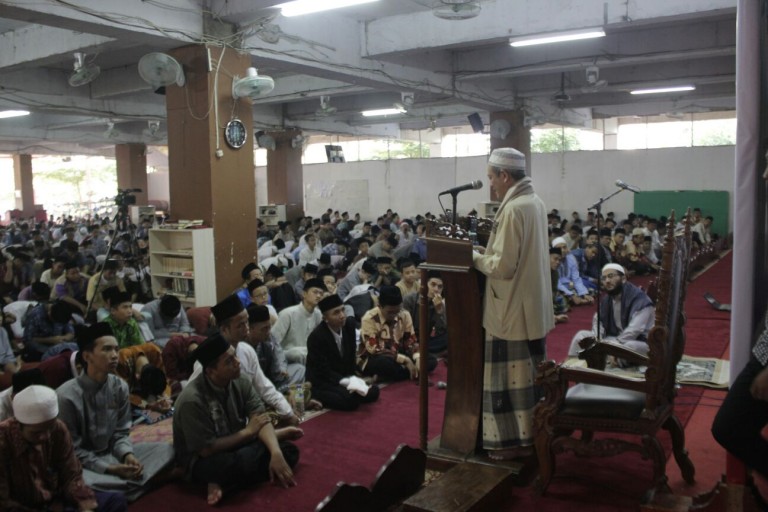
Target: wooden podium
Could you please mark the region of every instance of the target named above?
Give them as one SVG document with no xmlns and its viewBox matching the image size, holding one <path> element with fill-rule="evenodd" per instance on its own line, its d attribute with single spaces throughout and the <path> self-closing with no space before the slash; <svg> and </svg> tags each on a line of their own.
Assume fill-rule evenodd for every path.
<svg viewBox="0 0 768 512">
<path fill-rule="evenodd" d="M 427 262 L 421 265 L 420 312 L 420 353 L 427 354 L 428 326 L 427 271 L 432 270 L 441 271 L 444 288 L 444 297 L 450 313 L 447 318 L 449 365 L 444 417 L 441 435 L 438 445 L 427 450 L 428 395 L 428 380 L 425 357 L 420 358 L 420 447 L 441 458 L 465 460 L 475 454 L 478 441 L 482 406 L 484 347 L 482 324 L 482 303 L 477 271 L 472 266 L 472 242 L 445 238 L 427 237 Z"/>
</svg>

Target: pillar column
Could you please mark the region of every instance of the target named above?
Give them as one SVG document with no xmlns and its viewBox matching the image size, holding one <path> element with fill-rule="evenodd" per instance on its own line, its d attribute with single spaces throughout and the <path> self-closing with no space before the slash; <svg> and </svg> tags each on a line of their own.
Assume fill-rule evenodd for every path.
<svg viewBox="0 0 768 512">
<path fill-rule="evenodd" d="M 32 156 L 28 154 L 13 155 L 15 200 L 15 208 L 22 211 L 23 218 L 27 218 L 35 215 L 32 165 Z"/>
<path fill-rule="evenodd" d="M 117 144 L 115 147 L 115 153 L 117 173 L 117 185 L 119 190 L 130 189 L 140 189 L 142 192 L 135 192 L 136 202 L 137 205 L 148 205 L 146 145 L 131 143 L 129 144 Z"/>
<path fill-rule="evenodd" d="M 233 100 L 232 84 L 234 75 L 243 77 L 251 63 L 250 55 L 214 46 L 192 45 L 169 52 L 183 65 L 186 83 L 182 88 L 172 84 L 166 88 L 166 99 L 168 130 L 170 213 L 173 219 L 199 219 L 214 229 L 214 251 L 217 294 L 219 301 L 241 284 L 240 271 L 245 264 L 256 259 L 256 203 L 252 104 L 248 99 Z M 247 135 L 245 144 L 238 150 L 226 145 L 223 128 L 235 116 L 243 122 Z"/>
<path fill-rule="evenodd" d="M 301 145 L 295 148 L 291 144 L 292 139 L 302 133 L 297 130 L 288 130 L 277 132 L 272 132 L 268 134 L 276 140 L 276 150 L 268 150 L 267 159 L 267 195 L 269 204 L 285 204 L 287 220 L 293 223 L 297 217 L 304 215 L 303 194 L 303 178 L 302 149 Z"/>
</svg>

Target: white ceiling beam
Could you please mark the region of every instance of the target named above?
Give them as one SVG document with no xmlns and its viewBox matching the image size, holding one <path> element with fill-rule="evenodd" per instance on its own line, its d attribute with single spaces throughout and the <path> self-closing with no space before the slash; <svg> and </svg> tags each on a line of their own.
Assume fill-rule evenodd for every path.
<svg viewBox="0 0 768 512">
<path fill-rule="evenodd" d="M 371 87 L 380 90 L 421 92 L 452 96 L 477 108 L 499 108 L 499 104 L 504 104 L 504 97 L 495 97 L 470 86 L 456 87 L 450 72 L 450 61 L 447 55 L 434 55 L 433 62 L 442 62 L 445 72 L 428 71 L 422 68 L 372 60 L 361 57 L 361 45 L 363 25 L 354 21 L 327 14 L 319 14 L 312 17 L 281 19 L 281 38 L 276 44 L 266 43 L 255 34 L 244 41 L 244 47 L 256 60 L 257 66 L 270 67 L 347 83 L 360 87 Z M 279 83 L 273 94 L 280 94 Z"/>
<path fill-rule="evenodd" d="M 400 129 L 398 124 L 393 122 L 378 124 L 357 125 L 353 126 L 347 123 L 338 120 L 330 119 L 323 119 L 321 120 L 304 120 L 296 122 L 292 126 L 298 128 L 307 133 L 319 133 L 333 135 L 348 135 L 358 137 L 400 138 Z"/>
<path fill-rule="evenodd" d="M 89 34 L 84 34 L 68 30 L 40 25 L 31 25 L 0 34 L 0 68 L 7 70 L 33 63 L 38 66 L 53 63 L 57 63 L 63 60 L 71 60 L 74 64 L 74 58 L 71 54 L 76 51 L 86 51 L 113 41 L 113 38 Z"/>
<path fill-rule="evenodd" d="M 41 113 L 104 116 L 105 118 L 150 119 L 165 118 L 166 113 L 164 97 L 157 100 L 96 100 L 80 97 L 39 94 L 28 92 L 11 92 L 3 90 L 0 94 L 0 108 L 15 108 L 24 107 L 35 113 Z"/>
<path fill-rule="evenodd" d="M 124 41 L 139 41 L 150 45 L 155 43 L 167 45 L 169 40 L 188 43 L 200 41 L 203 37 L 203 14 L 199 0 L 173 0 L 173 4 L 118 0 L 68 0 L 68 2 L 19 2 L 11 4 L 5 3 L 2 7 L 2 17 L 35 24 L 40 24 L 112 38 L 119 38 Z"/>
<path fill-rule="evenodd" d="M 271 94 L 255 99 L 252 104 L 264 104 L 288 102 L 316 98 L 323 96 L 348 95 L 372 91 L 369 87 L 353 85 L 343 81 L 326 79 L 302 75 L 294 75 L 276 79 L 276 88 Z"/>
<path fill-rule="evenodd" d="M 615 24 L 627 25 L 663 17 L 689 18 L 735 10 L 737 0 L 687 0 L 671 2 L 667 0 L 644 0 L 640 2 L 628 2 L 624 0 L 577 0 L 566 2 L 559 0 L 539 0 L 535 2 L 524 2 L 509 0 L 493 0 L 481 3 L 482 9 L 478 17 L 466 20 L 454 21 L 437 20 L 430 11 L 389 17 L 369 22 L 366 27 L 365 51 L 367 56 L 373 57 L 442 48 L 448 49 L 463 45 L 483 45 L 516 36 Z"/>
<path fill-rule="evenodd" d="M 152 87 L 139 76 L 137 64 L 121 68 L 115 68 L 102 71 L 97 80 L 90 84 L 91 90 L 91 94 L 94 99 L 99 99 L 145 91 L 151 91 Z"/>
</svg>

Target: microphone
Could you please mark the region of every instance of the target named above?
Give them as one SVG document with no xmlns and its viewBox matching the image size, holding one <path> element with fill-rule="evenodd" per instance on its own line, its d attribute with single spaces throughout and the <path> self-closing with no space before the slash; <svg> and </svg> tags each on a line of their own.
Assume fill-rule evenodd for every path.
<svg viewBox="0 0 768 512">
<path fill-rule="evenodd" d="M 472 190 L 472 189 L 476 190 L 482 188 L 482 181 L 478 180 L 475 180 L 470 183 L 463 185 L 454 187 L 442 192 L 438 195 L 455 194 L 467 190 Z"/>
<path fill-rule="evenodd" d="M 620 188 L 630 191 L 634 193 L 638 193 L 641 191 L 638 187 L 630 185 L 621 180 L 616 180 L 615 185 Z"/>
</svg>

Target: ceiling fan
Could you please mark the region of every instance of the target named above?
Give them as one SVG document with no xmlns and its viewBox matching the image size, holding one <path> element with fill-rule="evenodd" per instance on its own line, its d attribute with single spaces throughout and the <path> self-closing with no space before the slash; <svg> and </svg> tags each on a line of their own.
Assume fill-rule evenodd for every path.
<svg viewBox="0 0 768 512">
<path fill-rule="evenodd" d="M 315 117 L 327 117 L 337 112 L 337 107 L 331 106 L 330 103 L 330 96 L 320 96 L 320 106 L 315 112 Z"/>
<path fill-rule="evenodd" d="M 564 71 L 561 75 L 561 79 L 560 88 L 558 92 L 552 97 L 553 102 L 559 107 L 563 107 L 564 104 L 571 100 L 571 96 L 566 93 L 564 88 L 565 84 L 565 75 Z"/>
<path fill-rule="evenodd" d="M 246 76 L 242 77 L 235 76 L 232 85 L 232 94 L 235 99 L 246 97 L 253 99 L 270 92 L 274 89 L 275 85 L 274 78 L 267 76 L 259 75 L 255 67 L 249 67 L 246 71 Z"/>
<path fill-rule="evenodd" d="M 99 76 L 100 72 L 100 67 L 92 63 L 85 64 L 85 58 L 86 54 L 81 52 L 75 52 L 74 55 L 75 60 L 73 73 L 69 76 L 68 81 L 69 85 L 73 87 L 78 87 L 89 83 Z"/>
<path fill-rule="evenodd" d="M 599 79 L 599 70 L 598 66 L 594 65 L 590 65 L 585 69 L 586 77 L 586 83 L 581 89 L 582 92 L 587 93 L 597 92 L 604 88 L 608 85 L 607 81 Z"/>
<path fill-rule="evenodd" d="M 433 15 L 439 18 L 452 21 L 470 19 L 479 15 L 481 10 L 480 3 L 476 0 L 438 0 L 435 4 L 432 10 Z"/>
</svg>

